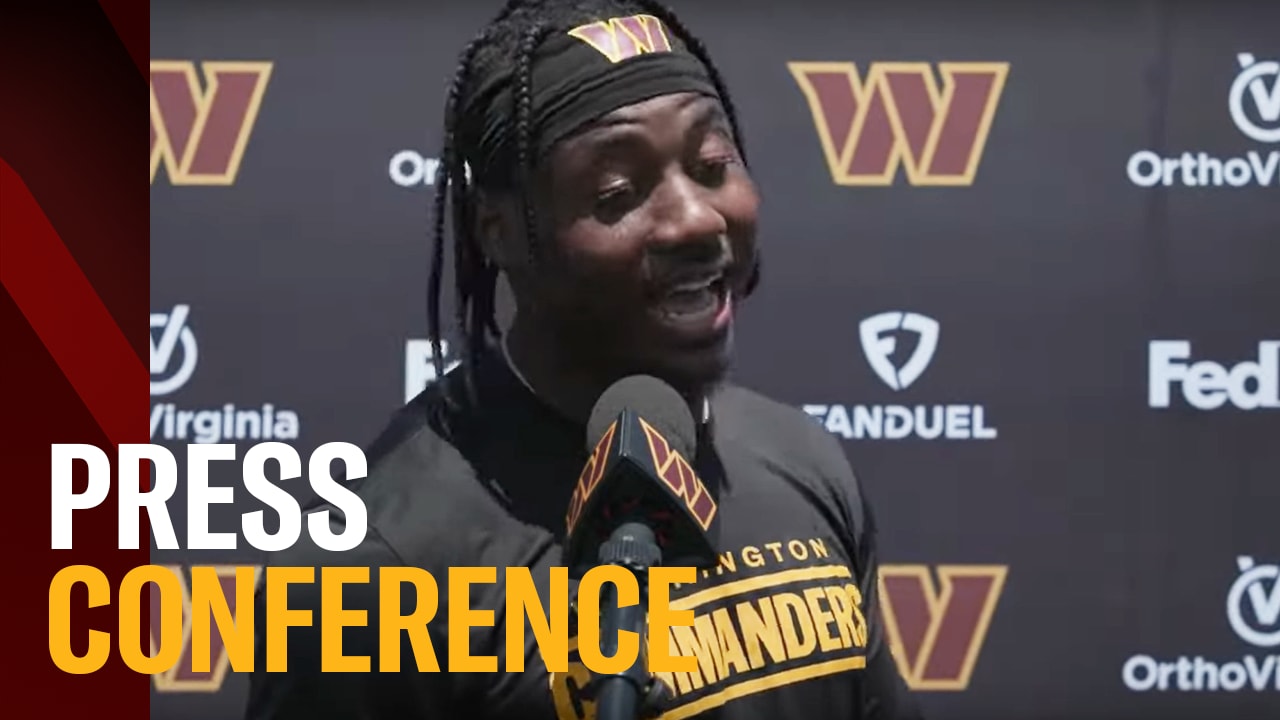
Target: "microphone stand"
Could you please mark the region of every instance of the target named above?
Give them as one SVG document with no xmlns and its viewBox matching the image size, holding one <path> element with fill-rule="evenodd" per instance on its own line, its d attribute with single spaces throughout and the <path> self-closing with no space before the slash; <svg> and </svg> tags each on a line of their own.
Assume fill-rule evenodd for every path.
<svg viewBox="0 0 1280 720">
<path fill-rule="evenodd" d="M 617 654 L 619 630 L 636 632 L 641 639 L 641 647 L 632 666 L 617 674 L 596 674 L 592 682 L 596 701 L 596 716 L 598 720 L 634 720 L 657 717 L 668 690 L 664 683 L 651 677 L 646 668 L 644 647 L 648 596 L 647 578 L 649 568 L 661 564 L 662 554 L 652 529 L 640 522 L 626 522 L 619 526 L 598 550 L 598 562 L 602 565 L 616 565 L 627 568 L 635 575 L 640 589 L 640 603 L 627 607 L 619 607 L 616 587 L 610 583 L 603 586 L 601 596 L 601 651 L 606 657 Z"/>
</svg>

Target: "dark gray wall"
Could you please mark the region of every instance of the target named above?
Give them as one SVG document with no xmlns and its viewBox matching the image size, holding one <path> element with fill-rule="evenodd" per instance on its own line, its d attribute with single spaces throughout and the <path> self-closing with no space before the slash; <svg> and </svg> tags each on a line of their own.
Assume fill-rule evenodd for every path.
<svg viewBox="0 0 1280 720">
<path fill-rule="evenodd" d="M 969 673 L 908 668 L 933 718 L 1280 718 L 1280 396 L 1280 67 L 1280 5 L 1264 2 L 1105 2 L 729 3 L 700 0 L 678 10 L 710 46 L 734 93 L 764 205 L 765 285 L 742 315 L 737 380 L 812 412 L 838 434 L 878 510 L 901 635 L 917 637 L 929 619 L 908 607 L 922 587 L 912 566 L 928 568 L 931 589 L 948 566 L 995 566 L 1004 579 Z M 208 82 L 199 62 L 263 61 L 271 71 L 236 174 L 219 185 L 178 184 L 163 166 L 151 180 L 152 335 L 158 343 L 173 307 L 184 304 L 197 359 L 186 383 L 151 402 L 185 410 L 272 407 L 276 421 L 295 412 L 301 452 L 333 439 L 364 443 L 376 433 L 428 364 L 411 346 L 424 336 L 430 189 L 415 166 L 437 153 L 442 94 L 463 43 L 497 7 L 473 2 L 286 3 L 152 2 L 151 59 L 194 62 L 202 89 Z M 975 173 L 959 186 L 914 185 L 900 168 L 887 185 L 838 185 L 828 168 L 807 98 L 787 64 L 848 61 L 863 80 L 875 63 L 924 63 L 934 84 L 944 63 L 1008 64 Z M 988 438 L 888 439 L 853 430 L 885 406 L 962 406 L 955 418 L 980 418 Z M 215 692 L 153 692 L 152 719 L 230 719 L 240 714 L 245 680 L 230 674 Z M 872 365 L 881 354 L 888 380 L 909 364 L 928 323 L 907 322 L 891 353 L 859 336 L 863 319 L 898 311 L 934 320 L 936 347 L 913 382 L 896 391 Z M 1169 407 L 1151 407 L 1150 342 L 1189 342 L 1193 380 L 1171 386 Z M 254 550 L 151 553 L 161 563 L 257 562 Z M 1212 410 L 1193 407 L 1182 390 L 1232 385 L 1229 374 L 1256 376 Z M 1177 167 L 1151 187 L 1152 158 L 1182 158 L 1223 161 L 1226 178 L 1213 186 L 1213 167 Z M 235 531 L 246 502 L 215 509 L 213 529 Z M 969 632 L 941 632 L 935 651 L 962 655 Z M 1152 663 L 1176 663 L 1164 688 L 1142 689 Z M 152 380 L 171 378 L 187 356 L 181 333 L 176 348 Z M 234 138 L 235 105 L 209 127 Z M 1209 688 L 1196 660 L 1220 666 Z M 1240 119 L 1230 112 L 1233 82 L 1240 85 Z M 1252 688 L 1249 670 L 1268 672 L 1262 691 Z M 161 426 L 152 441 L 183 444 Z M 213 480 L 234 486 L 237 473 L 224 471 Z M 904 644 L 904 666 L 919 655 Z"/>
</svg>

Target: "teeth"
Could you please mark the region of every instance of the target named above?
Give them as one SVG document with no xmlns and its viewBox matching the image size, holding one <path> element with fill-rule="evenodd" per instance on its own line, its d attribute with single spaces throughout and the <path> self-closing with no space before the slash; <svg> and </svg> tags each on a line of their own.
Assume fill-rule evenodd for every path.
<svg viewBox="0 0 1280 720">
<path fill-rule="evenodd" d="M 670 293 L 693 292 L 697 292 L 707 289 L 720 278 L 716 276 L 696 281 L 687 282 L 676 285 L 671 288 Z"/>
</svg>

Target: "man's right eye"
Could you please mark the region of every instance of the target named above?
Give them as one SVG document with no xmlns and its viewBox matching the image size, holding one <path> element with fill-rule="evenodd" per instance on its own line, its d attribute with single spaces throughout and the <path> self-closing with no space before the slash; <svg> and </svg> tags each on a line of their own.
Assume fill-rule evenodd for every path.
<svg viewBox="0 0 1280 720">
<path fill-rule="evenodd" d="M 599 216 L 619 217 L 633 207 L 635 195 L 632 186 L 628 183 L 617 183 L 609 186 L 597 193 L 595 204 L 595 211 Z"/>
</svg>

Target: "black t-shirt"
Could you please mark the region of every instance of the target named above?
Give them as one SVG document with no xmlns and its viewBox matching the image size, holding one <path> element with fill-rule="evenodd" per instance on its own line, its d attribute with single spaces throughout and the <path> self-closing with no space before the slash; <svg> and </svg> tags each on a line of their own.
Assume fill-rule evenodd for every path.
<svg viewBox="0 0 1280 720">
<path fill-rule="evenodd" d="M 446 411 L 439 393 L 460 379 L 455 372 L 404 407 L 368 450 L 369 474 L 354 486 L 368 509 L 369 532 L 360 547 L 340 554 L 318 549 L 307 540 L 270 558 L 268 565 L 316 567 L 316 583 L 291 586 L 288 607 L 313 611 L 314 626 L 288 631 L 288 672 L 265 673 L 265 603 L 261 589 L 255 598 L 255 671 L 251 678 L 247 720 L 470 718 L 500 720 L 573 720 L 595 717 L 580 691 L 589 674 L 576 659 L 572 640 L 569 673 L 547 673 L 531 630 L 525 630 L 524 672 L 507 672 L 504 567 L 529 567 L 544 609 L 549 606 L 549 567 L 561 565 L 560 546 L 570 492 L 587 458 L 585 428 L 548 409 L 517 379 L 498 353 L 487 354 L 476 370 L 479 412 Z M 671 591 L 672 608 L 695 610 L 695 626 L 672 630 L 672 647 L 698 659 L 698 672 L 659 674 L 675 695 L 663 719 L 806 720 L 914 718 L 918 716 L 889 653 L 878 608 L 874 530 L 858 485 L 838 443 L 801 412 L 730 384 L 711 397 L 711 420 L 702 427 L 694 468 L 718 497 L 720 566 Z M 400 633 L 400 672 L 380 672 L 378 567 L 426 568 L 438 583 L 439 608 L 427 628 L 440 672 L 419 672 L 407 634 Z M 346 585 L 342 607 L 367 612 L 368 626 L 343 632 L 343 655 L 371 657 L 370 673 L 321 673 L 320 578 L 324 566 L 371 567 L 370 583 Z M 472 584 L 467 605 L 473 610 L 492 610 L 493 623 L 469 629 L 470 655 L 497 656 L 496 672 L 449 672 L 449 567 L 499 567 L 494 584 Z M 405 615 L 418 601 L 407 584 L 402 600 Z M 342 514 L 326 505 L 335 531 L 342 527 Z"/>
</svg>

